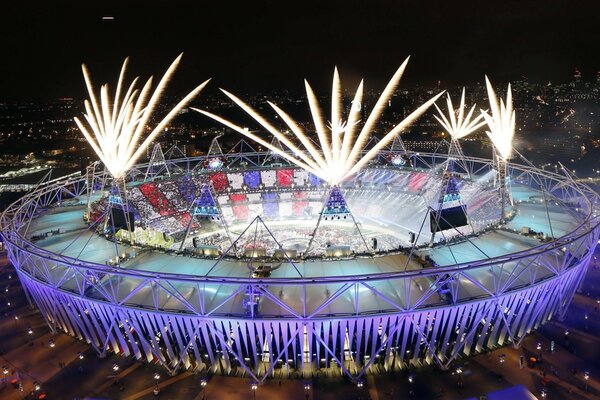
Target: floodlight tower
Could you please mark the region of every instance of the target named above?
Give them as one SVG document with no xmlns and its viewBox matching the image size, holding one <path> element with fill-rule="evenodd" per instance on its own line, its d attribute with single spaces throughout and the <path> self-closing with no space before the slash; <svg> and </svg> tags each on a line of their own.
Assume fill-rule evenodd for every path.
<svg viewBox="0 0 600 400">
<path fill-rule="evenodd" d="M 221 158 L 224 155 L 218 139 L 224 135 L 224 133 L 219 133 L 218 135 L 213 138 L 209 147 L 209 149 L 207 153 L 207 157 L 210 161 L 211 157 Z"/>
<path fill-rule="evenodd" d="M 506 184 L 508 168 L 508 162 L 512 155 L 512 142 L 515 131 L 515 113 L 512 103 L 512 94 L 510 84 L 508 85 L 506 103 L 502 99 L 498 100 L 493 88 L 489 80 L 486 75 L 486 86 L 490 105 L 491 115 L 487 112 L 482 110 L 482 114 L 488 126 L 489 131 L 486 131 L 494 146 L 499 189 L 501 201 L 501 213 L 500 222 L 504 221 L 507 217 L 506 212 L 506 202 L 513 202 L 510 193 Z"/>
<path fill-rule="evenodd" d="M 458 164 L 470 177 L 470 172 L 464 160 L 464 156 L 460 145 L 459 140 L 474 132 L 484 126 L 486 123 L 482 114 L 480 114 L 473 118 L 473 114 L 476 108 L 474 104 L 465 116 L 466 107 L 465 102 L 465 90 L 463 87 L 459 108 L 455 110 L 449 93 L 446 100 L 447 106 L 447 114 L 445 115 L 439 107 L 435 104 L 437 110 L 439 115 L 434 116 L 450 137 L 450 143 L 447 163 L 444 170 L 454 170 L 453 164 Z"/>
<path fill-rule="evenodd" d="M 126 58 L 121 69 L 114 97 L 110 99 L 108 84 L 102 84 L 98 98 L 95 92 L 86 65 L 81 65 L 90 100 L 84 102 L 86 111 L 84 115 L 86 124 L 76 116 L 74 120 L 87 141 L 103 163 L 113 179 L 107 212 L 113 213 L 113 205 L 122 210 L 131 241 L 133 242 L 133 229 L 126 197 L 126 182 L 127 172 L 168 124 L 206 85 L 206 81 L 194 89 L 177 104 L 156 126 L 143 141 L 141 139 L 165 88 L 181 59 L 182 53 L 172 63 L 152 93 L 151 92 L 153 77 L 149 78 L 141 90 L 136 87 L 138 77 L 132 81 L 124 96 L 122 94 L 123 82 L 128 62 Z"/>
<path fill-rule="evenodd" d="M 190 219 L 180 246 L 179 251 L 183 251 L 185 247 L 185 243 L 189 236 L 193 226 L 194 221 L 197 219 L 202 219 L 221 224 L 230 243 L 235 251 L 235 246 L 231 236 L 227 222 L 224 217 L 220 206 L 215 199 L 216 197 L 212 183 L 209 181 L 201 185 L 190 204 L 189 215 L 190 213 Z"/>
<path fill-rule="evenodd" d="M 413 163 L 409 155 L 404 143 L 401 137 L 401 135 L 397 135 L 394 139 L 390 147 L 389 152 L 390 153 L 389 162 L 393 165 L 398 167 L 402 167 L 408 162 L 411 167 Z"/>
<path fill-rule="evenodd" d="M 152 182 L 158 175 L 166 175 L 170 177 L 171 173 L 163 152 L 162 147 L 160 143 L 155 143 L 153 147 L 146 172 L 144 177 L 144 181 L 148 181 L 149 178 Z"/>
<path fill-rule="evenodd" d="M 442 209 L 454 207 L 461 207 L 463 213 L 466 216 L 465 206 L 460 197 L 458 181 L 455 171 L 455 165 L 459 166 L 470 176 L 470 171 L 465 162 L 463 153 L 459 143 L 459 139 L 463 138 L 480 128 L 486 124 L 481 113 L 473 119 L 473 114 L 476 108 L 474 105 L 465 116 L 465 90 L 463 87 L 459 108 L 455 110 L 449 93 L 446 100 L 447 106 L 447 115 L 435 104 L 437 110 L 439 115 L 434 116 L 450 137 L 450 144 L 448 158 L 445 164 L 442 179 L 439 195 L 437 201 L 435 212 L 431 214 L 432 222 L 432 233 L 430 243 L 432 246 L 437 231 L 441 230 L 440 225 L 440 220 L 442 217 Z"/>
</svg>

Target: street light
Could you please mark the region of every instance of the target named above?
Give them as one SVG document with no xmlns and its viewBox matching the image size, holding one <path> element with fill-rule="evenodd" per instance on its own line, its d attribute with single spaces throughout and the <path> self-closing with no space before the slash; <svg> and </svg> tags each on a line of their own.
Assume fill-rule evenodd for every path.
<svg viewBox="0 0 600 400">
<path fill-rule="evenodd" d="M 356 383 L 357 387 L 359 390 L 359 396 L 358 398 L 362 400 L 362 389 L 364 385 L 363 381 L 362 380 L 358 380 Z"/>
<path fill-rule="evenodd" d="M 251 387 L 253 395 L 253 400 L 256 400 L 256 393 L 258 386 L 257 382 L 253 382 L 251 385 Z"/>
<path fill-rule="evenodd" d="M 584 373 L 585 389 L 586 393 L 588 390 L 588 382 L 590 378 L 590 374 L 589 371 L 585 371 Z"/>
<path fill-rule="evenodd" d="M 538 342 L 536 346 L 536 348 L 538 351 L 542 349 L 542 346 L 540 342 Z"/>
<path fill-rule="evenodd" d="M 543 399 L 545 399 L 547 396 L 546 388 L 541 388 L 540 390 L 540 394 Z"/>
<path fill-rule="evenodd" d="M 35 391 L 39 391 L 41 388 L 40 384 L 37 382 L 33 382 L 33 386 Z"/>
<path fill-rule="evenodd" d="M 463 371 L 461 367 L 457 367 L 456 372 L 458 376 L 458 387 L 461 388 L 462 388 L 463 385 L 462 376 Z"/>
<path fill-rule="evenodd" d="M 30 336 L 31 334 L 32 336 L 33 332 L 32 328 L 28 328 L 27 332 Z"/>
<path fill-rule="evenodd" d="M 49 342 L 49 346 L 50 348 L 54 348 L 55 346 L 55 341 L 54 339 L 50 339 Z"/>
<path fill-rule="evenodd" d="M 416 375 L 414 372 L 410 372 L 408 376 L 409 388 L 409 398 L 411 398 L 411 399 L 416 397 L 413 385 L 414 381 L 415 381 Z"/>
<path fill-rule="evenodd" d="M 116 385 L 118 382 L 118 377 L 117 373 L 119 369 L 119 366 L 115 363 L 113 363 L 112 368 L 114 372 L 114 384 Z"/>
<path fill-rule="evenodd" d="M 311 389 L 311 385 L 309 383 L 305 383 L 304 387 L 305 393 L 305 398 L 308 400 L 309 396 L 309 390 Z"/>
<path fill-rule="evenodd" d="M 200 382 L 202 393 L 201 399 L 204 400 L 205 396 L 205 388 L 207 384 L 207 380 L 205 379 L 201 379 Z"/>
<path fill-rule="evenodd" d="M 153 392 L 156 397 L 160 392 L 160 390 L 158 384 L 160 377 L 159 373 L 157 372 L 155 372 L 153 376 L 155 383 L 155 388 Z"/>
<path fill-rule="evenodd" d="M 83 364 L 82 360 L 84 359 L 84 356 L 82 352 L 77 352 L 77 356 L 79 360 L 78 370 L 80 373 L 83 372 Z"/>
</svg>

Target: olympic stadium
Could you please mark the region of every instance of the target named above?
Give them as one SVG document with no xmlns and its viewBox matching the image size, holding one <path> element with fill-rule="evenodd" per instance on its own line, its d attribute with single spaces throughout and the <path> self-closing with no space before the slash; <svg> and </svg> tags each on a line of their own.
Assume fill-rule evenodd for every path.
<svg viewBox="0 0 600 400">
<path fill-rule="evenodd" d="M 101 356 L 109 352 L 158 364 L 172 372 L 183 369 L 246 376 L 259 383 L 271 377 L 344 375 L 358 383 L 368 374 L 429 364 L 447 368 L 459 358 L 508 344 L 518 346 L 527 334 L 550 319 L 563 317 L 585 273 L 599 237 L 598 195 L 563 169 L 560 174 L 537 169 L 522 158 L 516 163 L 494 140 L 494 120 L 487 121 L 496 150 L 488 159 L 464 155 L 456 139 L 433 154 L 406 150 L 397 132 L 352 146 L 353 111 L 349 112 L 347 126 L 341 122 L 341 111 L 334 106 L 329 137 L 322 136 L 322 121 L 315 117 L 318 132 L 329 144 L 314 150 L 295 124 L 290 126 L 307 151 L 301 154 L 271 125 L 251 114 L 275 138 L 267 143 L 248 130 L 204 111 L 227 126 L 262 144 L 268 150 L 256 152 L 248 142 L 224 152 L 215 138 L 205 157 L 185 157 L 175 146 L 164 153 L 156 144 L 148 162 L 110 169 L 106 152 L 81 176 L 41 185 L 3 212 L 0 227 L 10 257 L 29 298 L 38 307 L 50 327 L 85 341 Z M 461 112 L 457 116 L 463 132 L 480 128 Z M 449 120 L 455 114 L 448 98 Z M 357 143 L 367 138 L 356 131 Z M 245 112 L 253 111 L 239 100 Z"/>
</svg>

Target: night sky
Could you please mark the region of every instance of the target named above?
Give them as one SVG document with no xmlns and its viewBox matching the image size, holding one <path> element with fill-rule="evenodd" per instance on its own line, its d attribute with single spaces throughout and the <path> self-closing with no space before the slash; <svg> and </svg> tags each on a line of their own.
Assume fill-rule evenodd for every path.
<svg viewBox="0 0 600 400">
<path fill-rule="evenodd" d="M 115 82 L 123 57 L 131 56 L 130 73 L 143 76 L 161 75 L 177 54 L 184 51 L 184 59 L 169 89 L 170 94 L 180 94 L 209 77 L 213 77 L 213 89 L 220 86 L 234 90 L 255 92 L 288 89 L 303 90 L 302 79 L 307 77 L 317 88 L 329 87 L 333 65 L 338 65 L 345 84 L 353 85 L 358 77 L 366 77 L 367 88 L 380 89 L 406 56 L 411 55 L 411 62 L 404 79 L 405 84 L 431 84 L 439 80 L 446 86 L 481 81 L 485 72 L 500 83 L 525 76 L 534 81 L 569 81 L 576 66 L 582 70 L 584 79 L 592 80 L 600 66 L 600 1 L 483 1 L 469 2 L 447 1 L 299 1 L 295 2 L 215 1 L 63 1 L 17 0 L 3 3 L 0 33 L 3 57 L 0 66 L 0 101 L 84 96 L 80 62 L 87 62 L 95 81 Z M 114 21 L 103 21 L 102 16 L 115 16 Z"/>
</svg>

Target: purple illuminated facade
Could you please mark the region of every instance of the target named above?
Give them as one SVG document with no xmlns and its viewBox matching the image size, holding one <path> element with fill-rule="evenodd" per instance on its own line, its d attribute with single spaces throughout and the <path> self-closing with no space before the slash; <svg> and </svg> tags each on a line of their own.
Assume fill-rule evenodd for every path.
<svg viewBox="0 0 600 400">
<path fill-rule="evenodd" d="M 436 235 L 437 241 L 430 244 L 427 218 L 438 197 L 446 156 L 439 154 L 394 153 L 389 149 L 378 160 L 410 159 L 411 163 L 376 161 L 338 189 L 367 239 L 378 238 L 379 246 L 369 249 L 342 243 L 346 231 L 351 239 L 352 225 L 322 225 L 323 231 L 309 232 L 330 189 L 315 177 L 290 165 L 262 165 L 267 153 L 251 152 L 223 158 L 225 164 L 218 171 L 208 168 L 205 158 L 166 159 L 165 175 L 144 192 L 139 190 L 149 165 L 138 165 L 129 172 L 128 204 L 136 210 L 136 239 L 113 241 L 90 222 L 93 204 L 101 204 L 106 192 L 93 187 L 106 179 L 103 172 L 90 169 L 88 175 L 41 187 L 14 204 L 2 215 L 1 230 L 8 252 L 29 297 L 40 310 L 53 331 L 63 331 L 86 342 L 100 354 L 111 352 L 159 364 L 171 371 L 188 369 L 228 374 L 242 374 L 260 382 L 271 376 L 284 377 L 310 376 L 317 373 L 344 374 L 358 382 L 368 373 L 434 363 L 446 369 L 458 358 L 507 344 L 519 345 L 525 335 L 549 319 L 563 317 L 582 279 L 599 238 L 599 196 L 565 172 L 561 175 L 514 163 L 508 166 L 513 198 L 511 221 L 498 224 L 498 196 L 493 161 L 466 157 L 470 169 L 456 188 L 469 213 L 470 227 Z M 199 220 L 188 204 L 211 198 L 220 216 L 213 221 Z M 315 253 L 303 254 L 300 236 L 331 235 L 314 245 Z M 149 235 L 164 225 L 177 226 L 178 232 L 166 235 L 160 245 Z M 164 209 L 149 203 L 146 194 Z M 347 246 L 350 253 L 337 254 Z"/>
</svg>

